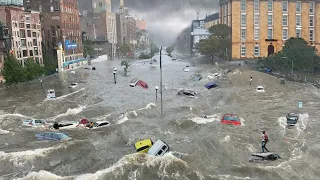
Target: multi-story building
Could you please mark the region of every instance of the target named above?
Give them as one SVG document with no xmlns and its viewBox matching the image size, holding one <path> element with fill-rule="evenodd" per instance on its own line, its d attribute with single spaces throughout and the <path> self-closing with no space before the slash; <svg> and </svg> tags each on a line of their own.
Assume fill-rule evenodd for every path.
<svg viewBox="0 0 320 180">
<path fill-rule="evenodd" d="M 124 7 L 124 5 L 123 0 L 120 0 L 120 7 L 119 11 L 120 17 L 120 40 L 121 38 L 120 44 L 130 44 L 135 45 L 137 44 L 136 35 L 136 23 L 135 18 L 129 15 L 129 11 L 128 8 Z"/>
<path fill-rule="evenodd" d="M 0 21 L 8 27 L 8 33 L 11 37 L 11 42 L 10 53 L 24 66 L 26 60 L 32 57 L 34 61 L 41 64 L 43 63 L 41 43 L 42 41 L 41 30 L 40 17 L 39 12 L 33 11 L 25 11 L 23 7 L 4 6 L 0 6 L 0 17 L 1 17 Z"/>
<path fill-rule="evenodd" d="M 220 0 L 220 17 L 221 23 L 229 25 L 232 29 L 232 59 L 263 57 L 270 55 L 281 50 L 287 40 L 291 37 L 299 37 L 303 38 L 318 49 L 320 48 L 320 31 L 316 29 L 320 26 L 320 21 L 316 20 L 320 18 L 320 2 L 317 0 L 299 1 L 283 0 L 278 1 L 270 0 Z"/>
<path fill-rule="evenodd" d="M 80 15 L 80 22 L 81 32 L 84 33 L 84 39 L 88 39 L 92 40 L 96 39 L 96 26 L 95 28 L 93 13 L 90 11 L 83 11 Z"/>
<path fill-rule="evenodd" d="M 217 24 L 219 24 L 220 20 L 219 15 L 219 13 L 215 13 L 210 15 L 205 17 L 207 18 L 204 19 L 205 24 L 204 25 L 205 28 L 208 29 L 213 26 Z"/>
<path fill-rule="evenodd" d="M 146 25 L 147 27 L 146 23 L 147 22 L 143 19 L 137 17 L 135 18 L 136 24 L 137 29 L 142 30 L 146 30 Z"/>
<path fill-rule="evenodd" d="M 46 53 L 51 53 L 56 55 L 56 48 L 58 43 L 62 43 L 64 53 L 63 60 L 63 65 L 65 69 L 73 68 L 83 63 L 78 60 L 83 60 L 82 45 L 82 33 L 80 30 L 80 21 L 78 7 L 78 0 L 58 1 L 60 0 L 24 0 L 24 5 L 26 9 L 36 10 L 40 11 L 42 22 L 43 48 Z"/>
<path fill-rule="evenodd" d="M 209 29 L 205 29 L 204 24 L 205 24 L 204 20 L 194 20 L 192 21 L 191 30 L 191 48 L 192 52 L 195 52 L 196 50 L 196 44 L 197 44 L 203 39 L 207 39 L 210 35 L 210 34 L 208 30 Z"/>
</svg>

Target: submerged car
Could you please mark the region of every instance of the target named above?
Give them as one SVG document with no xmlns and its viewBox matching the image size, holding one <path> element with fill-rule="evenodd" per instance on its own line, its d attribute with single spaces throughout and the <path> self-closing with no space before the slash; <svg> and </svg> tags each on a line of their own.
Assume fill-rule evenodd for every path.
<svg viewBox="0 0 320 180">
<path fill-rule="evenodd" d="M 194 96 L 196 95 L 196 92 L 192 90 L 187 90 L 183 89 L 177 92 L 179 93 L 177 94 L 181 95 Z"/>
<path fill-rule="evenodd" d="M 273 161 L 281 158 L 278 154 L 274 153 L 266 152 L 268 153 L 260 153 L 252 154 L 250 158 L 249 156 L 249 162 L 260 162 Z"/>
<path fill-rule="evenodd" d="M 148 154 L 154 156 L 162 156 L 169 151 L 169 146 L 167 144 L 160 140 L 157 140 L 153 145 L 148 151 Z"/>
<path fill-rule="evenodd" d="M 88 129 L 97 129 L 103 127 L 109 126 L 111 124 L 107 121 L 98 121 L 94 123 L 93 127 L 89 128 L 91 127 L 85 127 Z"/>
<path fill-rule="evenodd" d="M 94 67 L 92 67 L 92 70 L 96 70 L 96 68 Z"/>
<path fill-rule="evenodd" d="M 152 147 L 153 143 L 154 142 L 150 139 L 144 139 L 146 140 L 139 141 L 135 143 L 135 146 L 136 152 L 145 153 L 147 153 L 150 148 Z"/>
<path fill-rule="evenodd" d="M 47 99 L 55 99 L 56 97 L 55 90 L 53 89 L 49 89 L 47 92 Z"/>
<path fill-rule="evenodd" d="M 135 78 L 131 80 L 129 85 L 132 87 L 135 87 L 139 81 L 139 79 L 137 78 Z"/>
<path fill-rule="evenodd" d="M 290 126 L 295 126 L 296 125 L 299 118 L 299 114 L 295 113 L 288 113 L 286 116 L 287 121 L 287 125 Z"/>
<path fill-rule="evenodd" d="M 72 83 L 67 87 L 72 88 L 74 88 L 78 86 L 78 84 L 76 83 Z"/>
<path fill-rule="evenodd" d="M 22 124 L 22 126 L 35 127 L 42 127 L 46 126 L 47 123 L 43 120 L 37 119 L 31 119 L 27 120 L 24 120 Z"/>
<path fill-rule="evenodd" d="M 227 114 L 223 115 L 223 116 L 221 120 L 221 124 L 237 125 L 239 125 L 237 126 L 241 125 L 241 122 L 239 117 L 237 116 L 239 115 L 233 114 Z"/>
<path fill-rule="evenodd" d="M 265 92 L 265 90 L 263 86 L 257 86 L 256 91 L 259 92 Z"/>
<path fill-rule="evenodd" d="M 204 87 L 208 88 L 206 89 L 211 89 L 217 87 L 218 86 L 217 83 L 214 82 L 211 82 L 207 83 Z"/>
<path fill-rule="evenodd" d="M 52 127 L 52 128 L 57 129 L 70 129 L 75 128 L 79 125 L 78 124 L 77 122 L 61 122 L 59 123 L 55 122 Z"/>
<path fill-rule="evenodd" d="M 35 135 L 36 139 L 39 140 L 43 140 L 58 141 L 66 141 L 72 139 L 72 138 L 63 133 L 57 132 L 46 132 L 42 133 L 39 133 Z"/>
</svg>

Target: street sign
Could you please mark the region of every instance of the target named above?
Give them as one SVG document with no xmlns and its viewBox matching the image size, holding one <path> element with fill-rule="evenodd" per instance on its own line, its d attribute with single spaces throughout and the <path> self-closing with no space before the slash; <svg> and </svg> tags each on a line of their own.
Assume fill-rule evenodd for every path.
<svg viewBox="0 0 320 180">
<path fill-rule="evenodd" d="M 298 102 L 300 103 L 298 104 L 299 108 L 302 108 L 302 102 Z"/>
</svg>

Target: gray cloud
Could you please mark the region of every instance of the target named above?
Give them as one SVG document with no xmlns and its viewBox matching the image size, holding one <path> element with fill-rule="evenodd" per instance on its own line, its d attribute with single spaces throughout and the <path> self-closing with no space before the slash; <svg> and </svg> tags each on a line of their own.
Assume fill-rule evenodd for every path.
<svg viewBox="0 0 320 180">
<path fill-rule="evenodd" d="M 133 16 L 137 15 L 147 21 L 148 30 L 152 35 L 152 37 L 158 45 L 166 46 L 173 42 L 180 31 L 181 32 L 186 27 L 191 25 L 191 20 L 197 19 L 197 12 L 199 12 L 200 18 L 204 18 L 206 14 L 213 14 L 219 10 L 219 0 L 124 0 L 125 6 L 129 8 L 129 13 Z M 119 0 L 112 0 L 112 8 L 114 12 L 118 12 L 119 4 Z M 81 1 L 86 1 L 84 0 L 78 0 Z"/>
</svg>

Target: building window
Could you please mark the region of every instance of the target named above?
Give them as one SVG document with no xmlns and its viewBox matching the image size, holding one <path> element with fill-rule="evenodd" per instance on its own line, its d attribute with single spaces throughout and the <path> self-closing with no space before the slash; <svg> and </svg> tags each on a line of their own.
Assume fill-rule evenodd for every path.
<svg viewBox="0 0 320 180">
<path fill-rule="evenodd" d="M 254 26 L 259 26 L 259 14 L 254 14 Z"/>
<path fill-rule="evenodd" d="M 241 45 L 240 49 L 240 53 L 241 57 L 246 57 L 246 46 L 245 45 Z"/>
<path fill-rule="evenodd" d="M 309 29 L 309 37 L 310 41 L 314 41 L 314 29 Z"/>
<path fill-rule="evenodd" d="M 246 14 L 241 14 L 241 26 L 246 26 Z"/>
<path fill-rule="evenodd" d="M 314 27 L 314 15 L 310 15 L 309 18 L 309 27 Z"/>
<path fill-rule="evenodd" d="M 33 56 L 33 50 L 29 50 L 30 57 L 31 56 Z"/>
<path fill-rule="evenodd" d="M 288 38 L 288 29 L 282 29 L 282 38 L 283 40 L 287 40 Z"/>
<path fill-rule="evenodd" d="M 301 26 L 301 15 L 296 15 L 296 26 Z"/>
<path fill-rule="evenodd" d="M 314 2 L 309 2 L 309 12 L 310 14 L 314 14 Z"/>
<path fill-rule="evenodd" d="M 282 1 L 282 11 L 283 13 L 287 13 L 288 11 L 288 1 Z"/>
<path fill-rule="evenodd" d="M 241 28 L 241 40 L 246 40 L 246 28 Z"/>
<path fill-rule="evenodd" d="M 301 1 L 297 1 L 296 4 L 296 11 L 297 13 L 301 13 Z"/>
<path fill-rule="evenodd" d="M 254 13 L 259 13 L 260 5 L 260 0 L 254 0 Z"/>
<path fill-rule="evenodd" d="M 268 31 L 267 35 L 267 39 L 273 39 L 273 29 L 272 28 L 268 28 L 268 29 L 267 33 Z"/>
<path fill-rule="evenodd" d="M 254 50 L 254 55 L 255 57 L 259 57 L 260 55 L 260 46 L 259 45 L 255 45 Z"/>
<path fill-rule="evenodd" d="M 31 30 L 27 30 L 27 37 L 31 37 Z"/>
<path fill-rule="evenodd" d="M 272 12 L 273 10 L 273 0 L 268 0 L 268 12 Z"/>
<path fill-rule="evenodd" d="M 259 40 L 260 38 L 260 29 L 258 28 L 254 28 L 254 40 Z"/>
<path fill-rule="evenodd" d="M 28 57 L 28 51 L 27 50 L 23 50 L 23 57 Z"/>
<path fill-rule="evenodd" d="M 270 14 L 268 16 L 268 26 L 272 26 L 273 24 L 273 16 L 274 15 Z"/>
<path fill-rule="evenodd" d="M 288 15 L 283 15 L 282 18 L 282 26 L 288 26 Z"/>
<path fill-rule="evenodd" d="M 296 29 L 296 36 L 297 38 L 301 38 L 301 29 L 299 28 L 300 29 Z"/>
<path fill-rule="evenodd" d="M 246 11 L 246 0 L 241 0 L 241 11 Z"/>
</svg>

